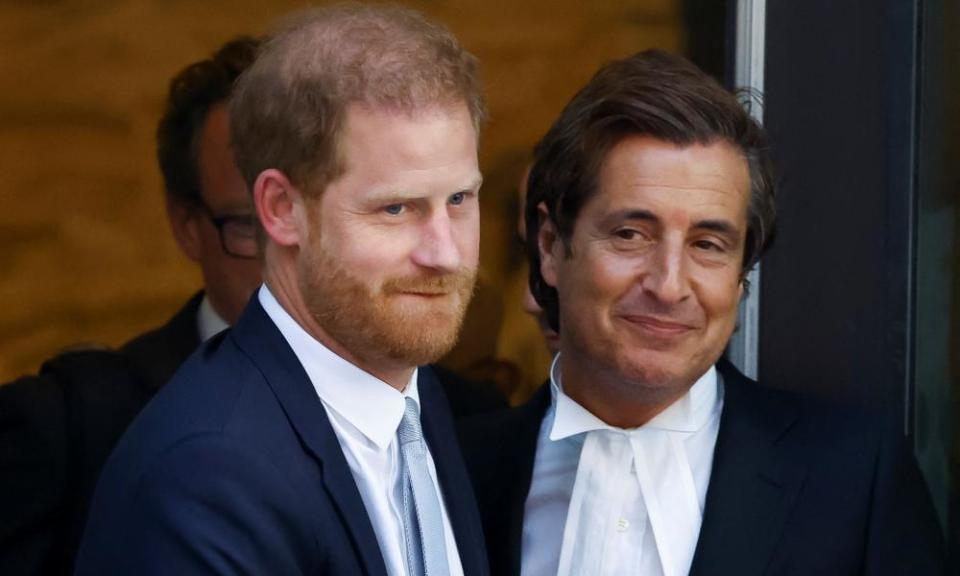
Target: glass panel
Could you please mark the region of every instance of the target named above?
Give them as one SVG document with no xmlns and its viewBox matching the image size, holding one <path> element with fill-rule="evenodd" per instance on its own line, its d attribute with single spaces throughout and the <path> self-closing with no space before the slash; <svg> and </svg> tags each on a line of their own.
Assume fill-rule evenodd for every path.
<svg viewBox="0 0 960 576">
<path fill-rule="evenodd" d="M 955 556 L 960 554 L 960 383 L 958 378 L 960 333 L 960 293 L 957 239 L 958 197 L 960 176 L 960 35 L 944 33 L 960 22 L 960 6 L 951 0 L 934 0 L 923 3 L 919 89 L 920 119 L 918 173 L 919 192 L 917 218 L 915 381 L 916 385 L 916 454 L 926 478 Z"/>
</svg>

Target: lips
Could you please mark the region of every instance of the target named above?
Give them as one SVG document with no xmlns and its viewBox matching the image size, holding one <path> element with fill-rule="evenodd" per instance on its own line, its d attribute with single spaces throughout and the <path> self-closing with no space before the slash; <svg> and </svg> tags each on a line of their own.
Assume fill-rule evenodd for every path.
<svg viewBox="0 0 960 576">
<path fill-rule="evenodd" d="M 451 293 L 449 292 L 436 292 L 414 291 L 401 291 L 400 294 L 407 296 L 411 296 L 427 298 L 439 298 L 447 296 Z"/>
<path fill-rule="evenodd" d="M 621 317 L 631 324 L 636 326 L 649 333 L 664 337 L 679 336 L 694 330 L 696 326 L 682 322 L 652 316 L 642 315 L 625 315 Z"/>
</svg>

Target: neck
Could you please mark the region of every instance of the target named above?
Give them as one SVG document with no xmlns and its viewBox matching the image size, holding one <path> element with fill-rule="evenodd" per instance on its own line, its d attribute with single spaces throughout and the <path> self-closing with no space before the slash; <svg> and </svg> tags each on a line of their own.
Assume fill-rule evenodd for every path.
<svg viewBox="0 0 960 576">
<path fill-rule="evenodd" d="M 597 366 L 587 361 L 582 361 L 574 355 L 564 352 L 559 357 L 563 391 L 566 395 L 607 424 L 619 428 L 629 429 L 643 426 L 688 392 L 690 387 L 659 387 L 636 381 L 627 381 L 617 370 Z"/>
<path fill-rule="evenodd" d="M 353 353 L 328 334 L 309 311 L 291 267 L 275 267 L 265 266 L 264 273 L 264 282 L 281 306 L 305 332 L 340 357 L 391 386 L 401 392 L 405 389 L 416 367 L 392 365 L 388 360 L 381 362 L 364 358 Z"/>
</svg>

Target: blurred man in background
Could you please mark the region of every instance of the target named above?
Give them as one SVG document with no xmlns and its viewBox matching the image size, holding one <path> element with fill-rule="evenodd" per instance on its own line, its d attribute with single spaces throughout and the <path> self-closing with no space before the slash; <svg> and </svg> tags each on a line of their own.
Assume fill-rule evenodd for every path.
<svg viewBox="0 0 960 576">
<path fill-rule="evenodd" d="M 559 334 L 550 324 L 545 312 L 531 292 L 528 280 L 525 287 L 522 305 L 525 312 L 535 319 L 543 337 L 544 343 L 552 358 L 559 350 Z M 527 240 L 526 225 L 524 208 L 526 203 L 529 176 L 533 165 L 529 163 L 523 173 L 518 184 L 519 202 L 520 207 L 517 228 L 519 237 L 525 248 Z M 527 276 L 529 279 L 529 270 Z"/>
<path fill-rule="evenodd" d="M 259 41 L 246 36 L 229 41 L 210 57 L 187 67 L 171 80 L 165 111 L 157 132 L 158 158 L 165 185 L 167 213 L 176 242 L 187 256 L 201 267 L 205 288 L 193 296 L 165 325 L 136 337 L 116 351 L 101 349 L 66 352 L 46 362 L 37 377 L 26 377 L 0 387 L 0 573 L 6 575 L 29 574 L 70 574 L 90 499 L 104 461 L 132 419 L 200 343 L 235 321 L 260 281 L 260 265 L 256 258 L 256 222 L 249 193 L 232 157 L 226 102 L 236 78 L 254 61 Z"/>
</svg>

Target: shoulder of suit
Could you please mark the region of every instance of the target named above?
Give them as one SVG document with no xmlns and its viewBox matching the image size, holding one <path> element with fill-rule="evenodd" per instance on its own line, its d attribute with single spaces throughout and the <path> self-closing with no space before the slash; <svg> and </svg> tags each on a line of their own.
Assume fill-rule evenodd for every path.
<svg viewBox="0 0 960 576">
<path fill-rule="evenodd" d="M 533 448 L 544 416 L 550 404 L 549 385 L 545 384 L 529 401 L 521 406 L 503 409 L 467 418 L 457 423 L 458 438 L 468 466 L 472 473 L 477 469 L 488 469 L 496 462 L 511 460 Z"/>
<path fill-rule="evenodd" d="M 122 346 L 121 350 L 127 354 L 136 355 L 153 352 L 158 348 L 182 348 L 192 350 L 200 344 L 197 320 L 197 314 L 204 294 L 200 292 L 195 295 L 174 314 L 165 324 L 134 337 Z"/>
<path fill-rule="evenodd" d="M 550 404 L 549 382 L 542 385 L 526 403 L 515 407 L 509 407 L 466 418 L 457 426 L 463 433 L 469 435 L 475 432 L 480 433 L 486 436 L 490 434 L 505 435 L 514 432 L 517 427 L 538 426 Z"/>
<path fill-rule="evenodd" d="M 726 370 L 724 374 L 725 392 L 725 411 L 732 409 L 732 417 L 743 418 L 754 418 L 758 422 L 775 427 L 782 426 L 784 432 L 799 433 L 807 444 L 820 446 L 875 445 L 881 441 L 899 442 L 896 415 L 890 412 L 840 399 L 781 389 L 762 383 L 756 382 L 738 374 L 733 377 Z"/>
<path fill-rule="evenodd" d="M 197 311 L 203 296 L 202 292 L 195 295 L 164 325 L 134 337 L 119 349 L 121 353 L 127 356 L 137 371 L 147 379 L 154 390 L 166 383 L 173 375 L 176 370 L 200 344 L 197 323 Z"/>
<path fill-rule="evenodd" d="M 102 394 L 106 396 L 114 396 L 118 401 L 130 394 L 141 396 L 140 380 L 129 360 L 124 354 L 108 349 L 85 349 L 64 352 L 46 361 L 41 368 L 40 375 L 53 380 L 61 386 L 68 395 L 73 392 L 88 394 Z"/>
</svg>

